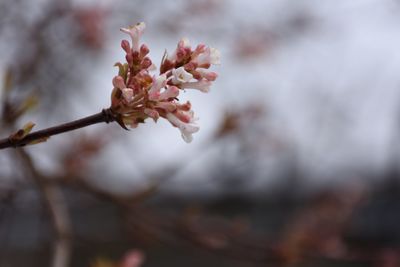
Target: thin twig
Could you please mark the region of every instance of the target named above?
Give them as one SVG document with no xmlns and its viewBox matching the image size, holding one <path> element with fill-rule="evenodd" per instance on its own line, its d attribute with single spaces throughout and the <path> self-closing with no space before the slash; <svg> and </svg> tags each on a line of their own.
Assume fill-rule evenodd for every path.
<svg viewBox="0 0 400 267">
<path fill-rule="evenodd" d="M 51 216 L 53 226 L 57 236 L 53 254 L 52 267 L 68 267 L 71 251 L 71 236 L 72 232 L 71 227 L 71 222 L 66 203 L 62 192 L 57 184 L 47 183 L 45 178 L 36 168 L 29 154 L 24 149 L 18 149 L 17 152 L 27 168 L 28 173 L 30 174 L 38 186 L 42 194 L 44 201 L 47 206 Z"/>
<path fill-rule="evenodd" d="M 70 122 L 66 123 L 56 126 L 33 132 L 27 135 L 21 139 L 15 139 L 11 137 L 2 139 L 0 139 L 0 149 L 15 147 L 13 148 L 24 146 L 30 143 L 48 138 L 51 136 L 74 130 L 85 127 L 91 125 L 104 122 L 108 123 L 117 120 L 116 116 L 111 109 L 103 109 L 102 111 L 96 114 L 80 119 Z"/>
</svg>

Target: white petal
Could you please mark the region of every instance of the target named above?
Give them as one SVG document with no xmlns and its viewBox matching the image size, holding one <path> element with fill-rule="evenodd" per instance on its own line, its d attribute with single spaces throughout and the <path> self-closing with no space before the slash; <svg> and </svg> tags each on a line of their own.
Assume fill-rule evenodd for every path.
<svg viewBox="0 0 400 267">
<path fill-rule="evenodd" d="M 161 75 L 157 77 L 155 76 L 153 76 L 153 83 L 150 89 L 149 90 L 149 95 L 157 95 L 164 86 L 166 86 L 167 81 L 166 80 L 166 75 L 164 74 Z"/>
<path fill-rule="evenodd" d="M 189 133 L 183 133 L 183 131 L 181 135 L 183 139 L 186 143 L 191 143 L 193 139 L 193 135 Z"/>
<path fill-rule="evenodd" d="M 192 134 L 198 132 L 200 128 L 200 127 L 194 124 L 189 123 L 185 123 L 179 120 L 174 114 L 170 113 L 168 113 L 167 116 L 166 116 L 169 121 L 181 131 L 182 138 L 183 138 L 185 142 L 190 143 L 193 139 Z"/>
<path fill-rule="evenodd" d="M 193 75 L 185 70 L 184 67 L 180 67 L 177 69 L 173 69 L 172 72 L 173 76 L 172 78 L 172 82 L 177 85 L 182 83 L 189 82 L 193 77 Z"/>
<path fill-rule="evenodd" d="M 120 30 L 125 33 L 129 34 L 132 40 L 132 48 L 134 51 L 138 51 L 139 49 L 139 40 L 145 28 L 145 24 L 146 23 L 142 22 L 128 28 L 121 28 Z"/>
<path fill-rule="evenodd" d="M 175 86 L 168 86 L 168 88 L 163 92 L 159 95 L 158 100 L 165 100 L 170 98 L 174 98 L 178 96 L 179 94 L 179 88 Z"/>
<path fill-rule="evenodd" d="M 180 46 L 185 48 L 189 48 L 191 47 L 189 39 L 185 37 L 184 37 L 180 40 L 179 45 Z"/>
<path fill-rule="evenodd" d="M 192 134 L 198 131 L 199 131 L 199 127 L 195 125 L 187 124 L 185 124 L 185 126 L 179 128 L 181 132 L 182 137 L 185 142 L 190 143 L 193 139 L 193 138 Z"/>
<path fill-rule="evenodd" d="M 201 81 L 185 83 L 181 84 L 181 88 L 184 89 L 193 89 L 200 90 L 200 91 L 205 93 L 209 92 L 212 82 L 205 80 L 199 80 Z"/>
</svg>

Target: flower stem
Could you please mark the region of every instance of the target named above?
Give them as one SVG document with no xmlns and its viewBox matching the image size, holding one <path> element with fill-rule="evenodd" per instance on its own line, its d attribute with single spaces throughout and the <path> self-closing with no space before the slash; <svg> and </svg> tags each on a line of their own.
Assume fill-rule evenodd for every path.
<svg viewBox="0 0 400 267">
<path fill-rule="evenodd" d="M 25 136 L 24 138 L 16 140 L 9 137 L 9 138 L 0 139 L 0 149 L 15 147 L 13 148 L 24 146 L 30 143 L 44 139 L 54 135 L 60 134 L 66 132 L 71 131 L 91 125 L 104 122 L 107 123 L 117 120 L 116 116 L 111 109 L 103 109 L 102 111 L 96 114 L 80 119 L 37 131 L 31 133 Z"/>
</svg>

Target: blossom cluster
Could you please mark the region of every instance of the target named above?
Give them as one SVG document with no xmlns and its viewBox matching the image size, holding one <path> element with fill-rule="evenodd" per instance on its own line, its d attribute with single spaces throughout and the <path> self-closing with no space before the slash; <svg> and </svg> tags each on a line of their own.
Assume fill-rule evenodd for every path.
<svg viewBox="0 0 400 267">
<path fill-rule="evenodd" d="M 146 25 L 142 22 L 128 28 L 121 28 L 121 31 L 129 35 L 132 43 L 126 40 L 122 40 L 121 45 L 126 54 L 126 63 L 115 63 L 119 68 L 119 74 L 114 77 L 112 82 L 114 87 L 111 97 L 111 110 L 120 116 L 123 125 L 135 128 L 139 123 L 143 123 L 149 117 L 156 122 L 161 117 L 169 121 L 172 125 L 180 130 L 183 138 L 187 143 L 192 141 L 192 134 L 199 130 L 199 126 L 195 124 L 196 119 L 192 110 L 190 102 L 180 103 L 178 97 L 181 91 L 187 89 L 195 89 L 205 93 L 209 91 L 210 87 L 217 77 L 217 73 L 208 70 L 212 65 L 220 64 L 220 52 L 201 43 L 194 50 L 186 38 L 180 40 L 174 52 L 169 56 L 166 52 L 162 59 L 158 75 L 150 75 L 156 68 L 149 56 L 149 47 L 145 44 L 140 45 L 140 40 Z"/>
</svg>

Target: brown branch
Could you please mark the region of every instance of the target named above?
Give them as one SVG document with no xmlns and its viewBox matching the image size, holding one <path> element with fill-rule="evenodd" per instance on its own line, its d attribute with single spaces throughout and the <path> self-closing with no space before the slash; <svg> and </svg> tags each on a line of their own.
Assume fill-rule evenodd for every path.
<svg viewBox="0 0 400 267">
<path fill-rule="evenodd" d="M 107 123 L 114 121 L 118 121 L 120 123 L 118 118 L 116 114 L 110 109 L 103 109 L 102 111 L 96 114 L 80 119 L 70 122 L 66 123 L 56 126 L 33 132 L 27 135 L 21 139 L 16 139 L 11 136 L 7 138 L 0 139 L 0 149 L 15 147 L 13 148 L 24 146 L 33 142 L 48 138 L 51 136 L 74 130 L 85 127 L 91 125 L 104 122 Z"/>
<path fill-rule="evenodd" d="M 18 149 L 17 152 L 25 166 L 28 174 L 33 178 L 40 190 L 45 203 L 51 216 L 53 226 L 56 233 L 56 240 L 54 247 L 52 263 L 51 267 L 67 267 L 69 262 L 71 251 L 71 234 L 72 236 L 71 222 L 64 196 L 58 185 L 47 183 L 46 179 L 36 168 L 29 154 L 24 149 Z"/>
</svg>

